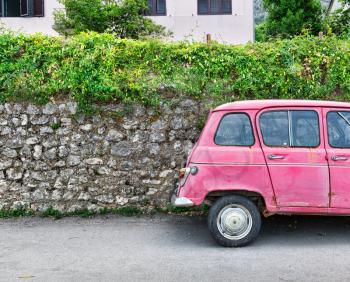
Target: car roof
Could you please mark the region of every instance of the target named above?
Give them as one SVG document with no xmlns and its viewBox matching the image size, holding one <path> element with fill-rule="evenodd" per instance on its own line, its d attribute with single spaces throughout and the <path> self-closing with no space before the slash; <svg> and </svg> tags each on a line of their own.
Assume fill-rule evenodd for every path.
<svg viewBox="0 0 350 282">
<path fill-rule="evenodd" d="M 318 107 L 341 108 L 350 108 L 350 103 L 340 102 L 327 101 L 305 100 L 249 100 L 245 101 L 240 101 L 224 104 L 214 109 L 213 111 L 241 110 L 258 110 L 266 108 L 275 107 Z"/>
</svg>

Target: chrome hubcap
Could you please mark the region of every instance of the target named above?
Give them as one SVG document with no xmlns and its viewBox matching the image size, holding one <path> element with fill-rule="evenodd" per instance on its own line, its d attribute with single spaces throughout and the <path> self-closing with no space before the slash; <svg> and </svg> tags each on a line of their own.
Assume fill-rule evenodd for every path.
<svg viewBox="0 0 350 282">
<path fill-rule="evenodd" d="M 217 225 L 218 229 L 223 236 L 231 240 L 238 240 L 243 238 L 247 236 L 250 232 L 252 228 L 252 218 L 250 212 L 244 207 L 240 205 L 233 204 L 225 207 L 221 211 L 218 216 L 217 221 Z"/>
</svg>

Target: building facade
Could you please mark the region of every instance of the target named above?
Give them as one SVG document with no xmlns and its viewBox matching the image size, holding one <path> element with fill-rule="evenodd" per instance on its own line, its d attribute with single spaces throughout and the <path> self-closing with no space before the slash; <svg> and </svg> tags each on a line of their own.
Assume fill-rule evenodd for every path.
<svg viewBox="0 0 350 282">
<path fill-rule="evenodd" d="M 149 0 L 150 11 L 149 16 L 157 23 L 164 26 L 173 33 L 172 40 L 181 40 L 198 41 L 202 42 L 206 41 L 208 37 L 219 42 L 233 44 L 242 44 L 254 40 L 254 25 L 253 0 Z"/>
<path fill-rule="evenodd" d="M 57 35 L 57 34 L 52 27 L 54 23 L 53 13 L 55 9 L 62 8 L 57 0 L 0 0 L 0 20 L 6 27 L 16 31 L 27 33 L 34 33 L 39 32 L 50 35 Z"/>
<path fill-rule="evenodd" d="M 147 0 L 149 8 L 147 15 L 157 23 L 166 27 L 166 29 L 172 32 L 172 36 L 168 40 L 174 40 L 205 41 L 209 38 L 223 43 L 236 44 L 243 44 L 254 40 L 254 22 L 259 23 L 265 18 L 266 14 L 263 8 L 262 0 Z M 57 0 L 0 0 L 0 21 L 8 28 L 26 33 L 31 33 L 40 32 L 50 35 L 58 35 L 52 28 L 54 22 L 53 13 L 55 9 L 61 9 L 62 7 Z M 340 7 L 339 1 L 335 1 L 334 8 L 335 9 Z M 328 5 L 330 0 L 321 0 L 324 5 Z"/>
<path fill-rule="evenodd" d="M 157 23 L 165 26 L 167 30 L 171 31 L 172 35 L 168 40 L 177 40 L 206 41 L 208 37 L 223 43 L 238 44 L 246 43 L 254 40 L 254 33 L 253 0 L 148 0 L 149 10 L 147 15 Z M 54 22 L 53 13 L 55 9 L 62 8 L 57 0 L 0 0 L 0 21 L 4 23 L 7 28 L 26 33 L 31 33 L 40 32 L 50 35 L 58 35 L 52 28 Z"/>
</svg>

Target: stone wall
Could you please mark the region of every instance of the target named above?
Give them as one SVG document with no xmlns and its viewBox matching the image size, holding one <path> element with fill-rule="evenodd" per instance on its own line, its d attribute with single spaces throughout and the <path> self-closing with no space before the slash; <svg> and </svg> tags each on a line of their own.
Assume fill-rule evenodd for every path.
<svg viewBox="0 0 350 282">
<path fill-rule="evenodd" d="M 129 205 L 141 207 L 149 207 L 166 204 L 169 198 L 169 193 L 173 187 L 178 168 L 183 164 L 199 133 L 198 122 L 201 110 L 199 103 L 189 100 L 185 100 L 173 106 L 162 106 L 157 110 L 137 105 L 130 107 L 115 105 L 101 108 L 96 115 L 86 116 L 77 113 L 77 104 L 73 102 L 51 103 L 41 107 L 31 104 L 14 103 L 0 105 L 0 209 L 13 209 L 23 206 L 36 211 L 42 211 L 50 207 L 63 212 L 87 209 L 95 211 L 101 208 L 113 208 Z"/>
</svg>

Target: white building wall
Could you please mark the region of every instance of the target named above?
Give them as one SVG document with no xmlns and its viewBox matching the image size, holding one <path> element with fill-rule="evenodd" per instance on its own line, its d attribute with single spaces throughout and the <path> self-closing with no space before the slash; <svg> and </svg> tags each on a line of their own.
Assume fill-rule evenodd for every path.
<svg viewBox="0 0 350 282">
<path fill-rule="evenodd" d="M 334 11 L 341 8 L 342 7 L 341 3 L 337 0 L 336 0 L 333 5 L 333 6 L 332 10 Z M 321 3 L 326 7 L 328 7 L 329 6 L 330 0 L 321 0 Z"/>
<path fill-rule="evenodd" d="M 156 22 L 164 26 L 174 34 L 171 40 L 177 40 L 206 41 L 206 34 L 211 34 L 213 40 L 226 43 L 239 44 L 253 41 L 254 37 L 254 7 L 253 0 L 232 0 L 232 15 L 197 15 L 197 0 L 167 0 L 167 16 L 162 16 L 150 17 Z M 0 18 L 0 22 L 3 22 L 8 28 L 26 33 L 31 33 L 40 32 L 50 35 L 58 35 L 51 27 L 54 23 L 53 14 L 54 9 L 62 8 L 56 0 L 45 0 L 45 17 L 38 18 L 32 17 Z M 342 7 L 337 0 L 333 8 L 336 9 Z M 323 0 L 324 4 L 330 0 Z"/>
<path fill-rule="evenodd" d="M 213 40 L 225 43 L 236 44 L 242 44 L 254 40 L 254 27 L 253 4 L 253 0 L 232 0 L 232 15 L 197 15 L 197 0 L 167 0 L 167 16 L 157 16 L 151 17 L 155 22 L 164 26 L 174 34 L 169 40 L 175 40 L 206 41 L 206 35 L 210 34 Z M 50 35 L 58 35 L 52 28 L 54 22 L 53 13 L 54 9 L 61 8 L 56 0 L 45 0 L 45 17 L 38 18 L 32 17 L 0 18 L 0 19 L 8 28 L 26 33 L 31 33 L 40 32 Z"/>
<path fill-rule="evenodd" d="M 199 41 L 203 42 L 206 41 L 206 35 L 210 34 L 212 39 L 223 43 L 236 44 L 243 44 L 254 40 L 254 15 L 253 0 L 232 0 L 232 15 L 197 15 L 197 0 L 167 0 L 167 16 L 156 16 L 150 17 L 157 23 L 164 26 L 173 33 L 173 37 L 169 40 L 182 40 Z"/>
<path fill-rule="evenodd" d="M 29 34 L 39 32 L 50 35 L 58 35 L 52 28 L 54 21 L 53 13 L 56 8 L 62 8 L 60 4 L 55 0 L 45 0 L 44 6 L 45 10 L 44 17 L 6 17 L 0 18 L 0 22 L 4 23 L 6 27 L 16 31 L 24 32 Z"/>
</svg>

